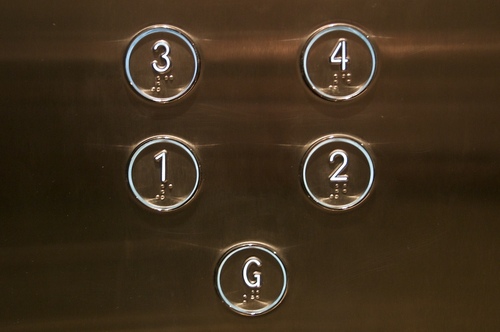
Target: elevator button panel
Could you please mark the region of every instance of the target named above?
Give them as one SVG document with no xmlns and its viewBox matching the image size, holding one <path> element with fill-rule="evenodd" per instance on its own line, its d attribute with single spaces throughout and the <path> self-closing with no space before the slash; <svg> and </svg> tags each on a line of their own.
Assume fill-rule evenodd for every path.
<svg viewBox="0 0 500 332">
<path fill-rule="evenodd" d="M 346 210 L 355 207 L 365 199 L 371 190 L 374 180 L 374 166 L 369 153 L 362 143 L 356 139 L 342 135 L 330 135 L 317 140 L 306 153 L 303 160 L 301 172 L 303 188 L 308 196 L 316 203 L 325 208 L 332 210 Z"/>
<path fill-rule="evenodd" d="M 315 31 L 306 43 L 301 60 L 301 67 L 304 79 L 307 84 L 316 94 L 325 99 L 333 101 L 349 100 L 361 94 L 368 86 L 374 77 L 376 65 L 376 58 L 374 49 L 365 33 L 354 26 L 343 24 L 330 24 Z"/>
<path fill-rule="evenodd" d="M 160 212 L 166 212 L 174 210 L 184 205 L 194 197 L 200 182 L 200 166 L 194 153 L 187 143 L 177 138 L 166 136 L 159 136 L 147 139 L 138 146 L 133 153 L 128 166 L 128 182 L 132 192 L 139 202 L 147 207 Z"/>
<path fill-rule="evenodd" d="M 195 84 L 199 73 L 199 56 L 194 44 L 183 31 L 175 27 L 164 25 L 158 25 L 144 29 L 132 41 L 127 51 L 125 59 L 125 70 L 127 78 L 132 88 L 140 95 L 149 100 L 160 103 L 166 103 L 174 101 L 185 95 Z"/>
<path fill-rule="evenodd" d="M 242 315 L 249 316 L 255 316 L 267 313 L 281 303 L 287 291 L 287 275 L 285 267 L 281 260 L 273 250 L 260 244 L 241 244 L 229 250 L 221 260 L 216 272 L 216 285 L 217 291 L 222 300 L 231 310 Z"/>
</svg>

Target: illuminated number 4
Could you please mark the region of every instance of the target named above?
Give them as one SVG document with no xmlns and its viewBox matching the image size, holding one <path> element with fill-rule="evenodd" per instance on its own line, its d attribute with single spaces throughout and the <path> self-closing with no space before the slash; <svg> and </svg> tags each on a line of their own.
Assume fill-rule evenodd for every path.
<svg viewBox="0 0 500 332">
<path fill-rule="evenodd" d="M 340 64 L 341 70 L 344 71 L 347 69 L 347 64 L 349 61 L 347 54 L 347 41 L 344 39 L 339 39 L 339 40 L 335 46 L 333 51 L 330 57 L 330 63 L 335 64 Z"/>
</svg>

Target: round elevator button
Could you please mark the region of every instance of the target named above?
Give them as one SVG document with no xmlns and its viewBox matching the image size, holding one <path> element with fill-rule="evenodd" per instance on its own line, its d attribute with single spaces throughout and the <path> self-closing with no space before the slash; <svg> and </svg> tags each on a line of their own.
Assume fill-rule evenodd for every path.
<svg viewBox="0 0 500 332">
<path fill-rule="evenodd" d="M 374 49 L 365 33 L 353 26 L 344 24 L 331 24 L 323 27 L 314 32 L 307 42 L 301 58 L 301 69 L 306 83 L 315 93 L 325 99 L 332 101 L 350 100 L 363 92 L 368 86 L 374 77 L 376 65 L 376 58 Z"/>
<path fill-rule="evenodd" d="M 200 182 L 200 169 L 198 161 L 193 152 L 186 143 L 177 138 L 165 136 L 159 136 L 147 139 L 138 146 L 133 153 L 128 166 L 128 181 L 132 192 L 139 202 L 152 209 L 161 212 L 171 211 L 181 207 L 194 197 Z"/>
<path fill-rule="evenodd" d="M 273 250 L 265 246 L 258 244 L 241 244 L 229 250 L 223 257 L 220 262 L 216 272 L 216 285 L 217 291 L 222 300 L 229 308 L 237 313 L 247 316 L 255 316 L 267 313 L 280 304 L 286 294 L 287 286 L 287 275 L 285 267 L 280 259 Z"/>
<path fill-rule="evenodd" d="M 346 210 L 355 207 L 365 199 L 371 190 L 374 180 L 374 167 L 372 159 L 362 143 L 355 139 L 344 135 L 330 135 L 319 139 L 309 148 L 304 157 L 301 171 L 303 188 L 308 196 L 316 203 L 325 208 L 332 210 Z"/>
<path fill-rule="evenodd" d="M 199 73 L 199 57 L 193 42 L 189 39 L 185 33 L 178 28 L 166 25 L 156 25 L 142 30 L 132 41 L 127 51 L 125 59 L 125 72 L 131 86 L 138 94 L 149 100 L 161 103 L 167 103 L 175 100 L 183 96 L 192 88 L 196 81 Z"/>
</svg>

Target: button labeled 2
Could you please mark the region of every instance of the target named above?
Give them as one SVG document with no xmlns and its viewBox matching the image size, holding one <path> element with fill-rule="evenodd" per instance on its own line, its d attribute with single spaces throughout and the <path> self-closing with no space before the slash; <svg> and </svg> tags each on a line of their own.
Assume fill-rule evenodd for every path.
<svg viewBox="0 0 500 332">
<path fill-rule="evenodd" d="M 365 199 L 371 190 L 374 180 L 374 167 L 372 159 L 363 144 L 351 137 L 343 135 L 331 135 L 323 137 L 312 144 L 304 156 L 301 173 L 303 187 L 307 195 L 316 203 L 325 208 L 332 210 L 346 210 L 355 207 Z"/>
<path fill-rule="evenodd" d="M 198 53 L 193 43 L 184 32 L 177 28 L 165 25 L 160 25 L 147 28 L 140 32 L 132 41 L 127 51 L 125 59 L 125 72 L 131 86 L 138 94 L 148 99 L 160 103 L 167 103 L 178 99 L 183 96 L 192 88 L 196 81 L 199 73 L 199 60 Z"/>
<path fill-rule="evenodd" d="M 349 100 L 364 92 L 374 77 L 376 65 L 376 58 L 374 49 L 365 33 L 353 26 L 344 24 L 332 24 L 323 27 L 314 32 L 307 42 L 302 55 L 301 67 L 305 82 L 315 93 L 325 99 L 332 101 Z"/>
<path fill-rule="evenodd" d="M 149 208 L 161 212 L 167 212 L 179 208 L 192 199 L 196 192 L 200 182 L 200 166 L 193 152 L 186 143 L 177 138 L 165 136 L 159 136 L 147 139 L 138 146 L 132 155 L 128 169 L 128 181 L 131 190 L 138 201 Z"/>
</svg>

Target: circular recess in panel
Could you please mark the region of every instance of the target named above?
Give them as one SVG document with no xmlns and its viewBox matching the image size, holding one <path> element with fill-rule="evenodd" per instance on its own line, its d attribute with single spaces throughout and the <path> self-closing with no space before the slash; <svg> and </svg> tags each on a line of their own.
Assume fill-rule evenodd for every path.
<svg viewBox="0 0 500 332">
<path fill-rule="evenodd" d="M 247 316 L 257 316 L 267 313 L 272 310 L 282 302 L 287 290 L 287 273 L 283 263 L 274 250 L 260 244 L 246 243 L 232 248 L 224 255 L 219 263 L 216 273 L 216 285 L 217 291 L 222 300 L 230 309 L 239 314 Z"/>
<path fill-rule="evenodd" d="M 344 24 L 329 24 L 315 31 L 306 43 L 301 60 L 301 67 L 304 79 L 307 84 L 316 94 L 325 99 L 332 101 L 350 100 L 363 92 L 371 82 L 375 74 L 376 62 L 375 52 L 366 33 L 353 26 Z"/>
<path fill-rule="evenodd" d="M 312 144 L 304 156 L 301 171 L 302 184 L 307 195 L 316 203 L 325 208 L 332 210 L 345 210 L 353 208 L 362 202 L 368 195 L 373 185 L 374 179 L 374 167 L 372 159 L 363 144 L 354 138 L 343 135 L 332 135 L 323 137 Z"/>
<path fill-rule="evenodd" d="M 191 200 L 197 191 L 200 181 L 200 167 L 198 161 L 191 148 L 184 142 L 177 138 L 165 136 L 157 136 L 145 140 L 135 149 L 130 160 L 127 173 L 130 189 L 138 201 L 149 208 L 161 212 L 168 212 L 179 208 Z"/>
<path fill-rule="evenodd" d="M 199 72 L 199 56 L 194 44 L 182 30 L 166 25 L 156 25 L 145 29 L 138 33 L 129 46 L 125 59 L 125 70 L 127 78 L 132 88 L 140 95 L 149 100 L 160 103 L 167 103 L 178 99 L 186 94 L 196 82 Z"/>
</svg>

